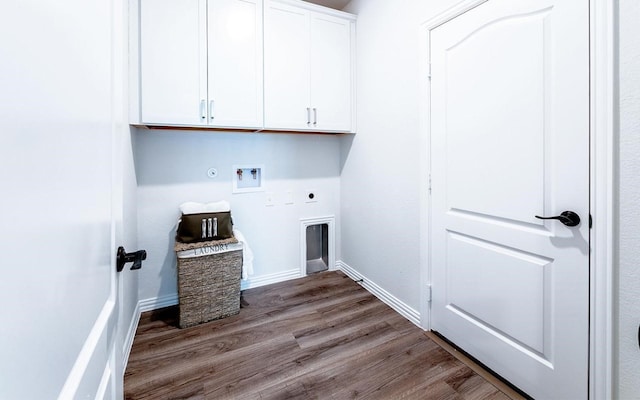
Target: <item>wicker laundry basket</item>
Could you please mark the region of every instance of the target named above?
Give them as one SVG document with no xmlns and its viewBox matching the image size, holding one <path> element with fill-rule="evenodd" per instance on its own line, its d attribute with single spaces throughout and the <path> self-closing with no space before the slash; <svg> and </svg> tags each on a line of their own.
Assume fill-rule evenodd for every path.
<svg viewBox="0 0 640 400">
<path fill-rule="evenodd" d="M 232 315 L 237 314 L 240 308 L 240 283 L 243 259 L 242 254 L 243 245 L 234 238 L 223 240 L 187 244 L 176 242 L 175 247 L 177 258 L 179 306 L 179 327 L 183 328 Z"/>
</svg>

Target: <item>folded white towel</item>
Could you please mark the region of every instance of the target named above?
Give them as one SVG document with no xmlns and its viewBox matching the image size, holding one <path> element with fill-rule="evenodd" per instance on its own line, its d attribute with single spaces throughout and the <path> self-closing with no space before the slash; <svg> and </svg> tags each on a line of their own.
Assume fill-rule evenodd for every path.
<svg viewBox="0 0 640 400">
<path fill-rule="evenodd" d="M 208 203 L 186 202 L 180 205 L 180 211 L 184 214 L 212 213 L 215 212 L 228 212 L 231 210 L 229 202 L 222 200 L 224 201 L 212 202 Z"/>
<path fill-rule="evenodd" d="M 253 275 L 253 253 L 246 239 L 242 233 L 238 229 L 233 229 L 233 233 L 235 237 L 239 242 L 243 243 L 243 256 L 242 275 L 242 279 L 245 280 L 247 279 L 249 275 Z"/>
</svg>

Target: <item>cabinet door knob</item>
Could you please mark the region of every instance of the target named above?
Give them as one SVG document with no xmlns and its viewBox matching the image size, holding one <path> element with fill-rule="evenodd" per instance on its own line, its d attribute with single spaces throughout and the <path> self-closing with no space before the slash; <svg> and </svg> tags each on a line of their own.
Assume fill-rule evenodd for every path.
<svg viewBox="0 0 640 400">
<path fill-rule="evenodd" d="M 313 112 L 314 116 L 313 125 L 316 125 L 317 123 L 317 109 L 315 108 L 313 108 Z"/>
<path fill-rule="evenodd" d="M 307 112 L 307 124 L 308 126 L 311 122 L 310 107 L 308 107 L 306 108 Z"/>
<path fill-rule="evenodd" d="M 215 101 L 213 100 L 211 100 L 209 106 L 209 115 L 211 120 L 215 119 L 214 118 L 214 109 Z"/>
</svg>

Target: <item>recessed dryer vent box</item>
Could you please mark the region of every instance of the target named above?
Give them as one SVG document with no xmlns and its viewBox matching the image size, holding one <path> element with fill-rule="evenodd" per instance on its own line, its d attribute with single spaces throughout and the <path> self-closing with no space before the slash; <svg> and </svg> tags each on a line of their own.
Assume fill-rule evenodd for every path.
<svg viewBox="0 0 640 400">
<path fill-rule="evenodd" d="M 263 165 L 233 165 L 233 175 L 232 179 L 233 185 L 233 193 L 244 193 L 265 191 L 264 187 L 265 179 L 264 180 L 265 169 Z"/>
<path fill-rule="evenodd" d="M 335 269 L 335 217 L 333 216 L 326 216 L 328 217 L 301 219 L 300 229 L 301 237 L 300 241 L 301 247 L 301 275 L 304 276 L 329 269 Z"/>
</svg>

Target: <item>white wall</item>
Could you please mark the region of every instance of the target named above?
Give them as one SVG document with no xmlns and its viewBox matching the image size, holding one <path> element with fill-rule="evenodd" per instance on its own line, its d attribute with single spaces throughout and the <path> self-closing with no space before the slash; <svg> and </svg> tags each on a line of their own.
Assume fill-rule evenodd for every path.
<svg viewBox="0 0 640 400">
<path fill-rule="evenodd" d="M 420 190 L 426 190 L 425 171 L 421 171 L 419 123 L 419 25 L 454 4 L 455 0 L 422 1 L 418 0 L 387 1 L 383 0 L 353 0 L 345 10 L 358 15 L 357 30 L 357 136 L 342 138 L 341 205 L 342 261 L 410 307 L 420 311 Z"/>
<path fill-rule="evenodd" d="M 140 300 L 149 302 L 157 299 L 171 302 L 177 293 L 175 254 L 173 250 L 176 222 L 179 216 L 179 204 L 188 201 L 207 202 L 221 200 L 230 200 L 235 227 L 244 233 L 255 255 L 254 274 L 244 286 L 253 286 L 264 283 L 265 279 L 291 277 L 300 272 L 300 218 L 334 215 L 339 227 L 339 169 L 340 143 L 338 137 L 330 135 L 230 133 L 190 131 L 149 130 L 139 129 L 135 136 L 135 158 L 138 183 L 138 244 L 148 251 L 148 258 L 140 274 Z M 266 189 L 274 194 L 275 206 L 265 207 L 265 192 L 232 194 L 233 164 L 264 164 Z M 315 189 L 318 197 L 317 203 L 305 203 L 304 198 L 306 189 Z M 294 193 L 294 205 L 285 205 L 285 193 L 288 189 Z M 207 178 L 207 170 L 212 167 L 218 169 L 218 178 Z"/>
<path fill-rule="evenodd" d="M 638 346 L 638 326 L 640 322 L 640 155 L 640 25 L 640 3 L 636 0 L 620 0 L 619 5 L 619 76 L 620 114 L 619 197 L 620 201 L 618 293 L 619 298 L 618 321 L 618 337 L 617 366 L 619 376 L 618 389 L 618 399 L 640 399 L 640 350 Z"/>
</svg>

